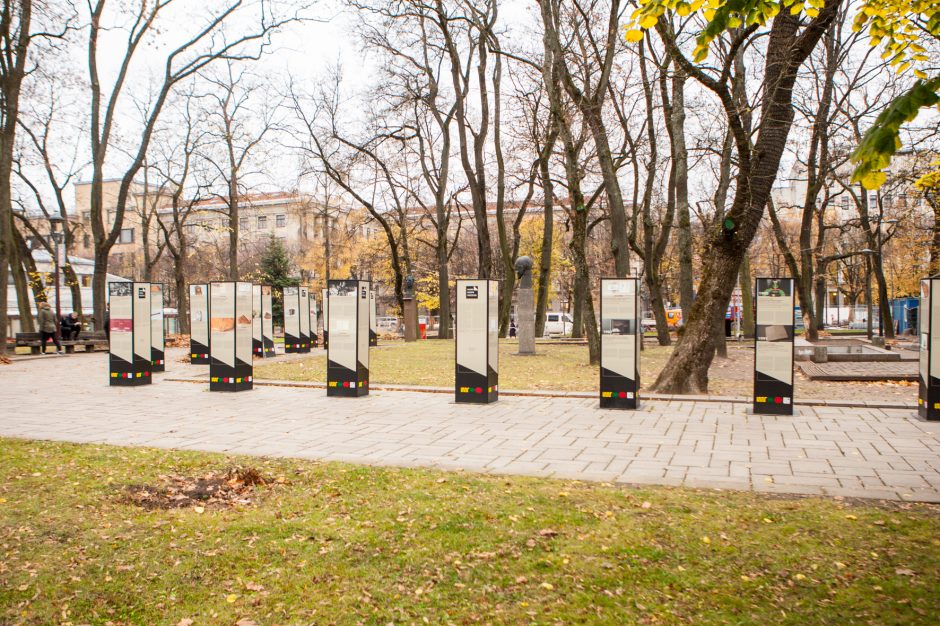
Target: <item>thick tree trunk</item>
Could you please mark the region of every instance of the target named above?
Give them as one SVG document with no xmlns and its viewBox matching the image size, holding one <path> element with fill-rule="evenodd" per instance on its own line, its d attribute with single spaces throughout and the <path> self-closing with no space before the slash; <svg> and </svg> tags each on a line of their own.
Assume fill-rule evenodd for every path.
<svg viewBox="0 0 940 626">
<path fill-rule="evenodd" d="M 932 191 L 925 194 L 931 207 L 934 219 L 932 230 L 932 237 L 930 247 L 929 276 L 935 276 L 940 274 L 940 192 L 934 192 Z"/>
<path fill-rule="evenodd" d="M 725 218 L 734 224 L 729 232 L 719 224 L 711 228 L 706 246 L 702 280 L 682 339 L 652 387 L 657 391 L 669 393 L 708 392 L 708 373 L 715 351 L 714 321 L 725 313 L 744 258 L 757 230 L 772 189 L 793 120 L 792 93 L 798 70 L 831 23 L 839 6 L 839 0 L 828 0 L 818 17 L 802 28 L 799 19 L 785 11 L 774 17 L 767 42 L 760 124 L 755 143 L 750 144 L 750 134 L 744 131 L 740 118 L 727 91 L 723 91 L 722 100 L 727 115 L 734 125 L 739 168 L 734 201 Z M 679 55 L 674 47 L 669 54 Z"/>
<path fill-rule="evenodd" d="M 33 290 L 33 298 L 36 303 L 46 300 L 45 292 L 34 262 L 27 249 L 25 256 L 22 250 L 27 247 L 19 232 L 14 230 L 12 233 L 13 237 L 13 245 L 10 251 L 10 272 L 13 278 L 15 293 L 16 293 L 21 332 L 35 332 L 35 329 L 28 291 Z"/>
<path fill-rule="evenodd" d="M 688 156 L 684 130 L 685 118 L 684 91 L 686 76 L 682 69 L 676 69 L 672 79 L 671 132 L 672 158 L 674 166 L 674 181 L 677 224 L 677 240 L 679 271 L 679 303 L 684 315 L 690 314 L 694 297 L 692 255 L 692 237 L 688 189 Z"/>
<path fill-rule="evenodd" d="M 553 188 L 546 158 L 541 162 L 540 174 L 542 178 L 543 196 L 543 227 L 538 276 L 538 287 L 535 314 L 535 336 L 540 338 L 544 335 L 548 297 L 551 281 L 553 241 L 553 219 L 554 215 Z"/>
<path fill-rule="evenodd" d="M 877 284 L 879 305 L 880 323 L 883 330 L 884 337 L 888 339 L 895 339 L 893 319 L 885 275 L 883 269 L 882 260 L 880 255 L 874 264 L 873 262 L 873 274 Z"/>
<path fill-rule="evenodd" d="M 449 339 L 452 337 L 451 328 L 451 318 L 450 295 L 449 275 L 446 244 L 446 239 L 444 243 L 440 241 L 437 249 L 439 305 L 439 319 L 440 317 L 438 336 L 439 339 Z"/>
<path fill-rule="evenodd" d="M 755 333 L 755 321 L 753 303 L 753 291 L 754 285 L 751 277 L 749 256 L 745 256 L 742 262 L 741 269 L 739 276 L 739 284 L 742 294 L 741 328 L 744 338 L 753 338 Z"/>
<path fill-rule="evenodd" d="M 190 323 L 189 292 L 187 282 L 186 269 L 185 248 L 181 241 L 179 257 L 174 257 L 174 280 L 177 293 L 178 326 L 182 334 L 188 334 L 191 332 Z"/>
<path fill-rule="evenodd" d="M 644 277 L 646 283 L 650 301 L 650 305 L 656 324 L 657 338 L 660 345 L 665 346 L 671 343 L 665 307 L 665 303 L 661 287 L 661 282 L 648 267 Z"/>
</svg>

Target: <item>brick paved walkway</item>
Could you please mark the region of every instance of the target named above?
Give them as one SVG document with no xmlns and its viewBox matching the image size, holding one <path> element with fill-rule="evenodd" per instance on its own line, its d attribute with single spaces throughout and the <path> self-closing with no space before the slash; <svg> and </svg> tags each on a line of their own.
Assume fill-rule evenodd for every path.
<svg viewBox="0 0 940 626">
<path fill-rule="evenodd" d="M 940 424 L 916 421 L 911 410 L 800 405 L 796 417 L 747 416 L 746 405 L 732 402 L 646 401 L 638 412 L 600 411 L 594 399 L 509 396 L 490 406 L 456 405 L 444 394 L 378 390 L 366 399 L 327 399 L 322 389 L 264 386 L 239 394 L 209 393 L 208 385 L 166 381 L 168 377 L 204 373 L 208 369 L 179 364 L 178 349 L 167 360 L 170 373 L 157 375 L 153 386 L 140 388 L 111 388 L 106 385 L 105 354 L 47 357 L 0 366 L 0 436 L 146 446 L 342 461 L 382 465 L 417 466 L 605 481 L 895 499 L 940 501 Z"/>
<path fill-rule="evenodd" d="M 813 380 L 838 381 L 873 381 L 896 380 L 916 381 L 918 377 L 918 362 L 902 361 L 900 362 L 834 362 L 820 363 L 802 362 L 797 364 L 803 373 Z"/>
</svg>

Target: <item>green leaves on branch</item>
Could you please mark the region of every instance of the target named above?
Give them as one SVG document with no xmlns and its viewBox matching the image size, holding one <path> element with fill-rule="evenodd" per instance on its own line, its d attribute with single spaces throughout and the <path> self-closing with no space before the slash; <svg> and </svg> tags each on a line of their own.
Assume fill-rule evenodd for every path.
<svg viewBox="0 0 940 626">
<path fill-rule="evenodd" d="M 857 166 L 852 178 L 867 189 L 877 189 L 886 181 L 886 174 L 881 170 L 889 165 L 892 157 L 901 146 L 900 129 L 903 124 L 916 118 L 922 108 L 940 105 L 940 76 L 927 80 L 918 80 L 911 89 L 894 100 L 878 117 L 871 128 L 867 131 L 858 147 L 852 155 L 852 160 Z"/>
</svg>

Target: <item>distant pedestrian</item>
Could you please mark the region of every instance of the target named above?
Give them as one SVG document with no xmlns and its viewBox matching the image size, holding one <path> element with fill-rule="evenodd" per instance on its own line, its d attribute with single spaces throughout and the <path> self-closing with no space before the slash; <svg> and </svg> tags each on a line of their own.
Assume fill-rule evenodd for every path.
<svg viewBox="0 0 940 626">
<path fill-rule="evenodd" d="M 77 340 L 81 330 L 81 325 L 79 321 L 78 314 L 75 312 L 71 312 L 62 318 L 60 327 L 63 340 Z"/>
<path fill-rule="evenodd" d="M 514 319 L 515 318 L 511 318 L 509 330 L 509 337 L 514 339 L 517 335 L 517 330 Z"/>
<path fill-rule="evenodd" d="M 48 302 L 40 302 L 39 307 L 38 323 L 39 321 L 42 354 L 46 354 L 46 344 L 49 339 L 52 339 L 56 347 L 56 354 L 62 354 L 62 346 L 56 334 L 56 320 L 55 315 Z"/>
</svg>

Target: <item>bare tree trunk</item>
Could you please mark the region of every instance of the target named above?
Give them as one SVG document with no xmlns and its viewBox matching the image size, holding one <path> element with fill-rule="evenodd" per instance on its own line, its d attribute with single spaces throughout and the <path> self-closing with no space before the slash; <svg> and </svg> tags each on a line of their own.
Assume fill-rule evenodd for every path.
<svg viewBox="0 0 940 626">
<path fill-rule="evenodd" d="M 677 222 L 677 240 L 679 271 L 679 302 L 684 316 L 690 314 L 694 297 L 692 255 L 692 237 L 688 189 L 688 157 L 685 134 L 685 114 L 684 93 L 686 76 L 680 67 L 673 72 L 671 115 L 668 121 L 670 132 L 674 176 L 675 202 Z"/>
<path fill-rule="evenodd" d="M 544 158 L 539 158 L 539 175 L 542 181 L 543 195 L 543 227 L 538 278 L 538 289 L 535 313 L 535 336 L 540 337 L 544 336 L 548 298 L 551 280 L 553 244 L 554 192 L 548 162 L 557 132 L 553 131 L 551 135 L 551 144 L 543 152 Z"/>
<path fill-rule="evenodd" d="M 935 276 L 940 274 L 940 196 L 940 192 L 932 191 L 925 194 L 932 210 L 933 216 L 932 235 L 930 247 L 929 276 Z"/>
<path fill-rule="evenodd" d="M 751 276 L 749 256 L 745 256 L 742 262 L 741 269 L 739 276 L 739 284 L 742 294 L 741 328 L 743 336 L 747 338 L 754 338 L 755 330 L 755 321 L 753 303 L 753 289 L 754 285 Z"/>
<path fill-rule="evenodd" d="M 35 332 L 28 290 L 32 289 L 36 304 L 46 300 L 45 293 L 33 260 L 22 237 L 18 231 L 12 231 L 13 245 L 10 251 L 10 272 L 13 278 L 20 319 L 21 332 Z"/>
<path fill-rule="evenodd" d="M 713 226 L 707 234 L 702 281 L 684 335 L 654 384 L 654 390 L 667 393 L 708 392 L 708 373 L 716 348 L 714 324 L 726 311 L 743 260 L 758 228 L 772 189 L 793 120 L 792 93 L 798 70 L 830 25 L 840 5 L 839 0 L 827 0 L 819 15 L 803 26 L 798 18 L 785 11 L 775 16 L 767 39 L 760 127 L 753 146 L 726 84 L 717 84 L 683 56 L 674 39 L 663 37 L 663 41 L 675 61 L 720 97 L 733 132 L 738 156 L 738 171 L 734 201 L 722 224 Z"/>
</svg>

